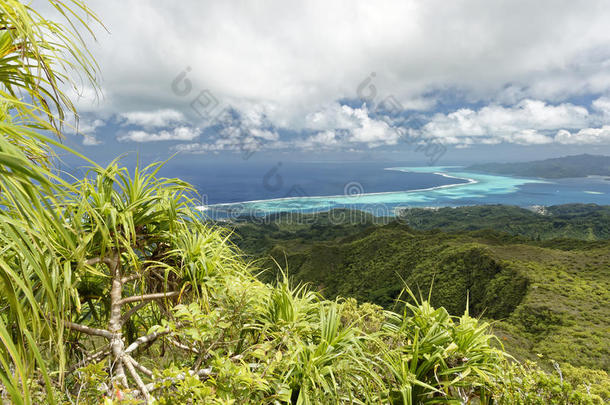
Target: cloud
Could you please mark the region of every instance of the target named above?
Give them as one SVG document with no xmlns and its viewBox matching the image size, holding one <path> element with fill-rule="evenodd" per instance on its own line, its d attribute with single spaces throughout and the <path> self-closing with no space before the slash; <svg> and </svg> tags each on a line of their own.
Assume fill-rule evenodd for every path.
<svg viewBox="0 0 610 405">
<path fill-rule="evenodd" d="M 311 138 L 310 141 L 315 143 L 320 139 L 330 140 L 331 131 L 342 130 L 346 135 L 342 136 L 343 142 L 364 143 L 371 147 L 396 144 L 400 134 L 383 119 L 377 119 L 372 117 L 366 105 L 356 108 L 334 102 L 327 105 L 322 109 L 310 114 L 306 117 L 305 124 L 307 129 L 316 130 L 322 130 L 322 132 Z M 336 144 L 338 139 L 333 138 Z"/>
<path fill-rule="evenodd" d="M 530 129 L 519 131 L 511 134 L 503 138 L 504 141 L 511 143 L 519 144 L 524 145 L 536 145 L 552 143 L 553 142 L 553 138 L 549 136 L 541 134 L 538 131 Z"/>
<path fill-rule="evenodd" d="M 280 147 L 279 134 L 273 130 L 250 127 L 246 125 L 230 125 L 224 127 L 217 133 L 211 137 L 212 139 L 206 142 L 202 142 L 186 144 L 178 144 L 173 147 L 174 150 L 189 153 L 201 153 L 225 151 L 239 151 L 245 154 L 249 154 L 264 149 L 272 149 Z"/>
<path fill-rule="evenodd" d="M 270 130 L 265 130 L 257 128 L 253 128 L 249 130 L 251 136 L 255 138 L 259 138 L 266 141 L 275 141 L 279 139 L 279 135 L 277 132 Z"/>
<path fill-rule="evenodd" d="M 600 97 L 592 102 L 592 108 L 600 113 L 605 118 L 610 119 L 610 97 Z"/>
<path fill-rule="evenodd" d="M 208 89 L 221 102 L 242 111 L 253 105 L 264 106 L 269 120 L 278 127 L 299 128 L 303 118 L 328 102 L 356 98 L 356 87 L 373 71 L 376 75 L 373 81 L 379 99 L 392 94 L 408 108 L 430 108 L 447 90 L 470 102 L 513 104 L 527 98 L 563 102 L 573 96 L 605 93 L 610 90 L 610 37 L 606 22 L 610 20 L 610 9 L 603 0 L 593 0 L 585 3 L 544 0 L 537 2 L 484 2 L 472 0 L 449 4 L 441 0 L 419 1 L 385 1 L 381 7 L 364 0 L 330 3 L 320 0 L 289 4 L 280 0 L 254 5 L 210 1 L 184 0 L 179 8 L 160 0 L 142 3 L 108 0 L 93 5 L 112 35 L 99 28 L 98 42 L 90 46 L 104 73 L 105 98 L 97 108 L 113 112 L 173 109 L 195 120 L 189 105 L 201 90 Z M 171 91 L 171 82 L 188 67 L 187 78 L 193 87 L 187 95 L 178 95 Z M 157 35 L 159 26 L 171 27 L 161 37 Z"/>
<path fill-rule="evenodd" d="M 178 111 L 170 109 L 162 109 L 154 111 L 136 111 L 118 114 L 119 119 L 123 125 L 135 125 L 149 128 L 156 127 L 166 127 L 170 125 L 182 122 L 185 120 L 184 114 Z"/>
<path fill-rule="evenodd" d="M 259 105 L 252 105 L 243 112 L 229 108 L 215 121 L 208 124 L 207 141 L 176 145 L 173 149 L 189 153 L 202 153 L 226 151 L 235 151 L 250 153 L 261 150 L 347 150 L 398 145 L 403 132 L 419 140 L 433 138 L 448 145 L 463 147 L 478 144 L 491 144 L 509 143 L 521 145 L 540 145 L 553 143 L 568 144 L 597 144 L 609 142 L 602 130 L 589 127 L 604 120 L 609 99 L 602 97 L 591 102 L 591 113 L 587 108 L 569 103 L 551 104 L 541 100 L 526 99 L 512 106 L 492 104 L 477 109 L 461 108 L 451 112 L 419 116 L 423 123 L 419 128 L 407 127 L 397 128 L 401 121 L 400 117 L 383 115 L 383 110 L 370 111 L 366 104 L 356 107 L 337 102 L 327 103 L 304 117 L 302 124 L 304 129 L 290 136 L 281 137 L 279 131 L 287 128 L 276 128 L 268 117 L 266 108 Z M 158 131 L 132 130 L 117 138 L 121 142 L 191 141 L 198 137 L 203 130 L 185 126 Z"/>
<path fill-rule="evenodd" d="M 79 120 L 76 126 L 77 132 L 83 136 L 82 144 L 86 146 L 97 146 L 103 143 L 96 137 L 96 132 L 98 128 L 104 126 L 105 122 L 100 119 L 95 119 L 91 121 L 85 120 Z"/>
<path fill-rule="evenodd" d="M 306 132 L 316 131 L 313 135 L 280 139 L 279 133 L 273 128 L 265 115 L 258 112 L 245 117 L 239 114 L 227 114 L 223 120 L 216 124 L 220 127 L 214 140 L 206 142 L 183 145 L 178 145 L 174 148 L 184 152 L 197 153 L 204 153 L 212 151 L 256 151 L 264 149 L 288 149 L 311 150 L 315 148 L 348 150 L 355 147 L 361 149 L 363 145 L 368 148 L 373 148 L 385 145 L 395 145 L 400 137 L 400 133 L 383 119 L 373 118 L 365 105 L 355 108 L 337 103 L 329 103 L 320 110 L 308 115 L 304 122 Z"/>
<path fill-rule="evenodd" d="M 82 143 L 83 145 L 88 146 L 96 146 L 101 144 L 102 142 L 92 135 L 84 135 L 84 137 Z"/>
<path fill-rule="evenodd" d="M 295 141 L 295 147 L 299 149 L 307 150 L 324 149 L 330 149 L 336 147 L 341 144 L 339 138 L 334 130 L 326 130 L 310 136 L 305 139 Z"/>
<path fill-rule="evenodd" d="M 129 131 L 125 134 L 118 136 L 117 139 L 120 142 L 135 142 L 142 143 L 147 142 L 170 141 L 191 141 L 199 136 L 201 132 L 196 128 L 181 126 L 168 131 L 169 130 L 164 130 L 157 132 L 149 132 L 141 130 L 135 130 Z"/>
<path fill-rule="evenodd" d="M 396 145 L 401 142 L 401 136 L 406 134 L 415 142 L 424 142 L 428 139 L 434 139 L 438 142 L 462 148 L 477 144 L 492 145 L 506 143 L 521 145 L 541 145 L 554 143 L 567 144 L 597 144 L 610 143 L 603 129 L 579 129 L 599 121 L 607 106 L 605 97 L 593 100 L 590 112 L 587 108 L 569 103 L 552 104 L 539 100 L 526 99 L 512 106 L 492 104 L 477 109 L 463 108 L 444 114 L 440 113 L 418 117 L 424 124 L 419 128 L 400 126 L 401 118 L 385 116 L 379 111 L 370 112 L 365 103 L 359 108 L 337 102 L 327 103 L 304 118 L 305 132 L 290 138 L 281 138 L 276 130 L 267 127 L 272 125 L 261 110 L 245 118 L 237 112 L 230 114 L 222 124 L 215 139 L 205 142 L 178 146 L 174 149 L 191 153 L 201 153 L 227 151 L 256 151 L 264 149 L 303 150 L 358 150 Z"/>
<path fill-rule="evenodd" d="M 209 152 L 214 152 L 219 151 L 224 149 L 216 147 L 217 146 L 213 144 L 201 143 L 191 143 L 189 144 L 181 144 L 175 145 L 172 149 L 179 152 L 189 153 L 196 154 L 201 154 Z"/>
<path fill-rule="evenodd" d="M 508 107 L 495 104 L 489 105 L 476 110 L 462 108 L 447 114 L 436 114 L 422 128 L 420 132 L 423 137 L 439 138 L 449 143 L 473 142 L 477 138 L 486 138 L 482 143 L 494 143 L 505 142 L 521 144 L 542 144 L 552 142 L 553 138 L 539 132 L 544 131 L 555 131 L 559 129 L 575 129 L 588 125 L 591 118 L 586 108 L 568 103 L 564 103 L 557 105 L 550 105 L 543 101 L 526 99 L 514 106 Z"/>
<path fill-rule="evenodd" d="M 365 143 L 370 147 L 374 147 L 382 145 L 395 145 L 400 136 L 400 135 L 396 130 L 392 128 L 384 121 L 372 119 L 368 116 L 366 110 L 360 109 L 353 111 L 360 121 L 360 126 L 351 130 L 351 134 L 348 138 L 349 142 Z"/>
<path fill-rule="evenodd" d="M 343 105 L 337 102 L 334 102 L 327 105 L 321 106 L 320 110 L 307 114 L 305 118 L 305 126 L 310 129 L 315 130 L 344 129 L 353 128 L 357 125 L 353 111 L 349 106 Z"/>
<path fill-rule="evenodd" d="M 609 143 L 604 130 L 610 122 L 610 44 L 610 7 L 602 0 L 583 2 L 485 2 L 474 0 L 450 3 L 440 0 L 384 0 L 382 7 L 363 0 L 348 2 L 307 1 L 295 4 L 274 0 L 256 5 L 206 0 L 184 0 L 178 8 L 165 1 L 133 2 L 109 0 L 93 5 L 111 34 L 99 29 L 97 42 L 89 46 L 103 72 L 104 97 L 93 105 L 85 99 L 95 97 L 91 88 L 82 89 L 78 107 L 85 111 L 113 116 L 126 132 L 117 138 L 124 142 L 181 141 L 176 149 L 195 152 L 294 148 L 312 150 L 319 148 L 347 150 L 397 145 L 396 117 L 384 117 L 372 107 L 389 97 L 399 100 L 407 114 L 417 110 L 418 124 L 405 128 L 416 137 L 439 138 L 445 143 L 460 146 L 483 144 Z M 194 103 L 203 92 L 232 115 L 231 120 L 219 122 L 195 112 Z M 586 107 L 574 104 L 574 100 L 588 100 L 605 93 Z M 83 141 L 89 144 L 100 143 L 92 134 Z M 210 134 L 209 139 L 195 142 L 200 133 Z M 169 27 L 161 37 L 157 35 L 160 26 Z M 362 106 L 362 92 L 372 99 Z"/>
<path fill-rule="evenodd" d="M 555 141 L 560 143 L 569 145 L 586 144 L 610 144 L 610 125 L 606 125 L 600 128 L 588 128 L 582 129 L 574 133 L 572 133 L 566 130 L 562 130 L 558 131 L 555 137 Z"/>
</svg>

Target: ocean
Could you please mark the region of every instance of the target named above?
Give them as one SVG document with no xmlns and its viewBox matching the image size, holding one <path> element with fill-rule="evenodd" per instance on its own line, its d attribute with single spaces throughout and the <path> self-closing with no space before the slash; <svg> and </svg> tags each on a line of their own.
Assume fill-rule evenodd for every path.
<svg viewBox="0 0 610 405">
<path fill-rule="evenodd" d="M 459 166 L 411 167 L 391 162 L 283 162 L 248 162 L 248 164 L 202 165 L 191 167 L 174 168 L 172 174 L 192 183 L 202 196 L 201 207 L 211 218 L 222 218 L 244 215 L 262 215 L 280 212 L 311 212 L 324 211 L 334 208 L 350 208 L 363 210 L 382 216 L 392 216 L 399 207 L 435 207 L 492 204 L 502 204 L 530 207 L 536 205 L 554 205 L 570 203 L 593 203 L 603 205 L 610 204 L 610 178 L 603 177 L 571 178 L 554 180 L 493 175 L 470 172 Z"/>
</svg>

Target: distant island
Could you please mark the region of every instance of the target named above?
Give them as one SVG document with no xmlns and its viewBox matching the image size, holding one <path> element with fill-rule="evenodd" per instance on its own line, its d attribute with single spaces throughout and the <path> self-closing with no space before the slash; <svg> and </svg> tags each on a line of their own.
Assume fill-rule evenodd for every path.
<svg viewBox="0 0 610 405">
<path fill-rule="evenodd" d="M 610 156 L 606 156 L 585 154 L 576 155 L 529 162 L 507 163 L 492 163 L 471 165 L 466 169 L 470 170 L 498 174 L 531 177 L 537 177 L 550 179 L 565 178 L 584 177 L 592 175 L 606 176 L 610 176 Z"/>
</svg>

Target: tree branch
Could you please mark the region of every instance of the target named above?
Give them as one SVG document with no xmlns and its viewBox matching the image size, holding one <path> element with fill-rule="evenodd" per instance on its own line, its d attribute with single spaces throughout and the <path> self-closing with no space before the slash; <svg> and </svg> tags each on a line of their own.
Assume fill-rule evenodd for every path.
<svg viewBox="0 0 610 405">
<path fill-rule="evenodd" d="M 195 348 L 181 343 L 173 339 L 168 339 L 168 342 L 177 347 L 183 350 L 192 352 L 196 354 L 199 354 L 199 350 L 198 350 Z"/>
<path fill-rule="evenodd" d="M 168 381 L 174 384 L 185 379 L 187 374 L 181 373 L 174 377 L 170 377 L 158 380 L 145 385 L 146 389 L 149 393 L 163 387 L 163 383 Z M 211 368 L 206 368 L 196 372 L 192 370 L 188 370 L 188 374 L 191 376 L 196 376 L 202 378 L 206 380 L 213 374 Z M 140 394 L 139 390 L 134 390 L 133 393 L 136 396 Z"/>
<path fill-rule="evenodd" d="M 148 335 L 140 337 L 132 343 L 125 349 L 125 353 L 130 353 L 136 350 L 140 345 L 148 343 L 152 343 L 160 337 L 172 332 L 168 329 L 166 330 L 152 333 Z"/>
<path fill-rule="evenodd" d="M 141 274 L 136 273 L 129 276 L 123 277 L 121 280 L 122 284 L 124 284 L 138 279 L 142 277 L 142 274 Z"/>
<path fill-rule="evenodd" d="M 135 381 L 141 393 L 144 397 L 147 405 L 150 401 L 149 393 L 146 386 L 143 382 L 141 378 L 136 371 L 133 364 L 128 356 L 123 356 L 123 362 L 128 370 L 128 371 Z"/>
<path fill-rule="evenodd" d="M 146 375 L 150 378 L 152 378 L 153 374 L 153 372 L 147 368 L 143 366 L 134 359 L 130 355 L 126 354 L 125 356 L 127 356 L 136 369 L 137 369 L 141 372 Z"/>
<path fill-rule="evenodd" d="M 157 267 L 151 266 L 147 266 L 147 267 L 143 269 L 141 273 L 136 273 L 126 276 L 121 279 L 121 281 L 123 284 L 142 278 L 146 272 L 150 271 L 155 269 Z"/>
<path fill-rule="evenodd" d="M 121 282 L 124 284 L 144 277 L 144 275 L 148 272 L 164 268 L 160 265 L 158 265 L 158 260 L 154 260 L 157 254 L 152 254 L 154 255 L 148 259 L 145 263 L 146 265 L 140 273 L 136 273 L 126 276 L 121 279 Z M 160 260 L 162 258 L 157 258 Z"/>
<path fill-rule="evenodd" d="M 142 301 L 148 301 L 160 299 L 173 297 L 174 296 L 179 295 L 180 291 L 170 291 L 172 292 L 156 293 L 136 296 L 132 296 L 121 299 L 118 303 L 119 305 L 123 305 L 128 303 Z"/>
<path fill-rule="evenodd" d="M 99 263 L 103 263 L 107 265 L 111 270 L 114 270 L 117 265 L 116 260 L 106 256 L 104 257 L 96 257 L 86 260 L 86 264 L 90 266 L 92 266 Z"/>
<path fill-rule="evenodd" d="M 77 369 L 83 367 L 88 363 L 92 361 L 99 361 L 101 360 L 110 354 L 109 345 L 107 345 L 99 351 L 84 358 L 70 368 L 67 373 L 71 373 Z"/>
<path fill-rule="evenodd" d="M 64 324 L 66 328 L 90 335 L 100 336 L 108 339 L 112 339 L 113 334 L 107 330 L 100 329 L 87 326 L 75 323 L 65 320 Z"/>
<path fill-rule="evenodd" d="M 144 301 L 133 307 L 123 314 L 121 318 L 121 323 L 125 323 L 133 315 L 139 310 L 149 303 L 148 301 Z"/>
</svg>

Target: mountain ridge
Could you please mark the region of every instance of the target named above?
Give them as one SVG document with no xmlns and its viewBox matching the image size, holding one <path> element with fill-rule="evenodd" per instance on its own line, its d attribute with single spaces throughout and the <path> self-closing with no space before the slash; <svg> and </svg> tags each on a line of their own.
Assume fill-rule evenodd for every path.
<svg viewBox="0 0 610 405">
<path fill-rule="evenodd" d="M 593 175 L 604 176 L 610 176 L 610 156 L 585 154 L 580 154 L 542 160 L 524 162 L 506 163 L 489 163 L 472 165 L 467 167 L 468 170 L 497 174 L 530 177 L 535 177 L 551 179 L 570 178 L 585 177 Z"/>
</svg>

